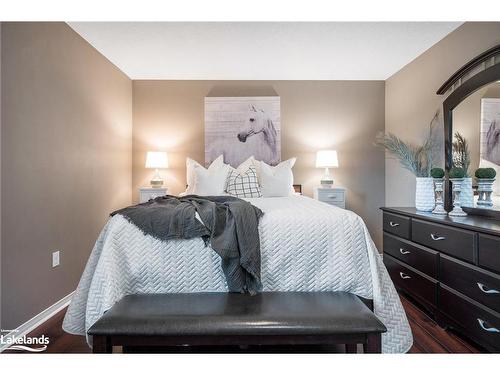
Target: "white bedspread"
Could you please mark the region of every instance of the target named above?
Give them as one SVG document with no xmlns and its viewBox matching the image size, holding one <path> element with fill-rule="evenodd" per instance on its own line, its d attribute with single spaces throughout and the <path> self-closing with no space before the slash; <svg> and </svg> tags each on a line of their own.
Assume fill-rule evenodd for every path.
<svg viewBox="0 0 500 375">
<path fill-rule="evenodd" d="M 400 353 L 408 351 L 412 344 L 412 334 L 398 295 L 376 248 L 361 218 L 352 212 L 337 208 L 300 195 L 286 198 L 271 198 L 249 199 L 251 203 L 262 209 L 265 213 L 259 225 L 262 259 L 262 281 L 264 291 L 346 291 L 373 300 L 375 313 L 389 330 L 382 336 L 382 349 L 384 353 Z M 217 254 L 200 239 L 161 241 L 145 235 L 122 216 L 116 215 L 110 219 L 102 231 L 95 245 L 73 298 L 63 323 L 64 330 L 70 333 L 84 335 L 90 326 L 97 320 L 124 295 L 140 293 L 205 292 L 228 291 Z"/>
</svg>

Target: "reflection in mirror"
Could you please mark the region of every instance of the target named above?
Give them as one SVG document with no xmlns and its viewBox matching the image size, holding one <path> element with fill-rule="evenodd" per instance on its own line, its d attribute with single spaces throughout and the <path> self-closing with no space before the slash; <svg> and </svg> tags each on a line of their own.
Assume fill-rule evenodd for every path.
<svg viewBox="0 0 500 375">
<path fill-rule="evenodd" d="M 452 119 L 454 137 L 453 142 L 453 158 L 454 164 L 465 164 L 467 171 L 466 178 L 462 186 L 461 202 L 463 207 L 487 208 L 496 210 L 500 210 L 500 80 L 483 87 L 466 98 L 453 110 Z M 497 172 L 494 180 L 483 177 L 491 177 L 492 170 L 482 171 L 485 175 L 478 174 L 484 178 L 479 179 L 474 176 L 478 168 L 491 168 Z"/>
</svg>

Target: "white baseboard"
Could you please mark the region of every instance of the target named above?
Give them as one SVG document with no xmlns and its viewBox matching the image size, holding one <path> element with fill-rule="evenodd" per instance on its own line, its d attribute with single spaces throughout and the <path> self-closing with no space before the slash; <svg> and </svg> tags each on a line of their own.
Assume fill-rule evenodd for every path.
<svg viewBox="0 0 500 375">
<path fill-rule="evenodd" d="M 26 322 L 24 323 L 16 329 L 15 333 L 13 332 L 6 335 L 4 341 L 7 341 L 7 338 L 16 337 L 21 337 L 29 333 L 52 317 L 67 306 L 68 306 L 74 293 L 74 291 L 69 294 L 61 299 Z M 4 351 L 10 344 L 0 344 L 0 352 Z"/>
</svg>

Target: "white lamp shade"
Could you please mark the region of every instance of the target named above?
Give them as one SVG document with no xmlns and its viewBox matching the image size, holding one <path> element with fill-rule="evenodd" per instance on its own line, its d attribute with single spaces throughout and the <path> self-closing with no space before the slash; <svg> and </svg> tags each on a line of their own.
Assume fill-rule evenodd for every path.
<svg viewBox="0 0 500 375">
<path fill-rule="evenodd" d="M 147 168 L 168 168 L 168 156 L 166 152 L 160 152 L 148 151 L 147 154 L 145 166 Z"/>
<path fill-rule="evenodd" d="M 338 161 L 337 152 L 334 150 L 322 150 L 317 152 L 316 161 L 316 167 L 319 168 L 339 167 Z"/>
</svg>

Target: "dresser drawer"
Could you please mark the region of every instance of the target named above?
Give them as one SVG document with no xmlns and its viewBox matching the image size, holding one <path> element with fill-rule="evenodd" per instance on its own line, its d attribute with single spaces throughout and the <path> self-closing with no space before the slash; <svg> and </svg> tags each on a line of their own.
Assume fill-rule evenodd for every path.
<svg viewBox="0 0 500 375">
<path fill-rule="evenodd" d="M 437 278 L 438 252 L 421 246 L 399 238 L 390 234 L 384 233 L 383 238 L 384 254 L 386 253 L 402 261 L 416 269 L 434 278 Z"/>
<path fill-rule="evenodd" d="M 473 262 L 474 256 L 474 252 L 475 236 L 474 232 L 448 226 L 422 221 L 417 219 L 413 219 L 412 224 L 412 240 L 415 242 L 467 261 Z"/>
<path fill-rule="evenodd" d="M 319 200 L 326 203 L 343 203 L 344 201 L 344 192 L 342 191 L 333 191 L 330 189 L 318 189 L 318 200 Z"/>
<path fill-rule="evenodd" d="M 479 265 L 497 272 L 500 273 L 500 237 L 495 237 L 482 234 L 479 234 L 479 246 L 478 255 Z"/>
<path fill-rule="evenodd" d="M 168 189 L 166 188 L 140 188 L 139 191 L 139 202 L 142 203 L 147 202 L 151 199 L 154 199 L 168 194 Z"/>
<path fill-rule="evenodd" d="M 388 255 L 384 255 L 384 263 L 395 285 L 406 291 L 410 294 L 423 300 L 433 307 L 436 307 L 437 282 L 432 279 L 413 269 L 411 269 L 399 261 Z"/>
<path fill-rule="evenodd" d="M 332 206 L 335 206 L 340 208 L 345 209 L 345 202 L 322 202 L 328 204 Z"/>
<path fill-rule="evenodd" d="M 500 276 L 460 261 L 454 259 L 442 254 L 440 262 L 440 281 L 450 287 L 462 293 L 488 307 L 500 313 Z"/>
<path fill-rule="evenodd" d="M 153 192 L 141 192 L 140 195 L 140 203 L 147 202 L 152 199 L 154 199 L 158 197 L 163 196 L 164 194 Z"/>
<path fill-rule="evenodd" d="M 471 337 L 488 348 L 496 351 L 500 350 L 500 315 L 478 304 L 466 297 L 441 284 L 439 287 L 439 294 L 440 308 L 442 313 L 462 327 Z"/>
<path fill-rule="evenodd" d="M 408 217 L 398 215 L 389 213 L 383 213 L 383 230 L 385 231 L 406 239 L 410 239 L 410 218 Z"/>
</svg>

